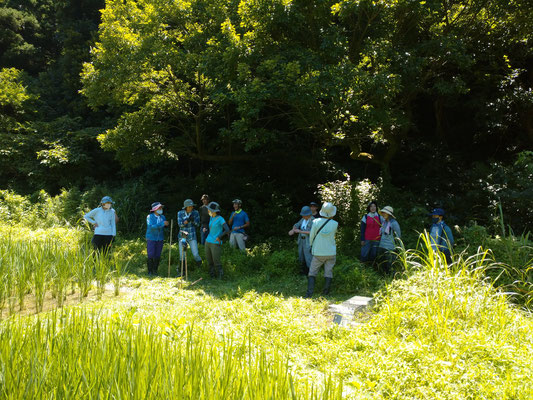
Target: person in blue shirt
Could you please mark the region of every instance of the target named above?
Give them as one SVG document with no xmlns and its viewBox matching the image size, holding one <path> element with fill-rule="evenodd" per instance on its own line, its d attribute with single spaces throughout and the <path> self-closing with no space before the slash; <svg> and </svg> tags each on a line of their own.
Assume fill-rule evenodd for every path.
<svg viewBox="0 0 533 400">
<path fill-rule="evenodd" d="M 396 247 L 396 238 L 401 239 L 401 231 L 400 226 L 394 215 L 394 209 L 390 206 L 386 206 L 379 211 L 383 221 L 379 231 L 380 239 L 378 249 L 378 254 L 377 258 L 379 261 L 379 266 L 383 269 L 385 273 L 389 273 L 392 269 L 392 267 L 397 257 L 394 251 Z"/>
<path fill-rule="evenodd" d="M 228 224 L 231 228 L 230 242 L 230 246 L 234 247 L 238 246 L 241 251 L 245 251 L 246 246 L 245 242 L 248 236 L 246 234 L 245 229 L 250 226 L 250 222 L 247 213 L 242 210 L 242 201 L 239 199 L 235 199 L 233 202 L 234 211 L 230 216 Z"/>
<path fill-rule="evenodd" d="M 200 216 L 197 210 L 194 210 L 194 202 L 190 199 L 186 199 L 183 204 L 183 208 L 178 213 L 177 217 L 179 229 L 178 236 L 178 240 L 180 256 L 180 266 L 185 257 L 184 248 L 180 239 L 185 239 L 189 247 L 198 266 L 201 266 L 202 260 L 199 254 L 198 248 L 197 235 L 196 231 L 199 226 L 200 228 Z"/>
<path fill-rule="evenodd" d="M 95 250 L 99 252 L 103 251 L 106 255 L 109 251 L 116 234 L 116 224 L 118 223 L 119 219 L 116 212 L 112 207 L 114 203 L 110 196 L 105 196 L 101 199 L 100 206 L 85 214 L 84 218 L 94 226 L 94 235 L 91 242 Z"/>
<path fill-rule="evenodd" d="M 221 260 L 222 242 L 222 238 L 229 233 L 229 228 L 226 222 L 222 216 L 220 216 L 220 208 L 218 203 L 214 202 L 210 202 L 207 207 L 210 215 L 209 228 L 209 233 L 206 239 L 205 246 L 205 251 L 206 257 L 209 267 L 209 273 L 212 278 L 216 276 L 220 279 L 222 279 L 223 273 L 223 269 Z"/>
<path fill-rule="evenodd" d="M 452 232 L 448 225 L 443 220 L 445 213 L 444 209 L 440 208 L 435 208 L 428 214 L 432 219 L 432 224 L 430 228 L 430 232 L 429 237 L 431 245 L 434 251 L 439 251 L 443 253 L 449 265 L 452 261 L 451 255 L 454 242 L 454 240 Z"/>
<path fill-rule="evenodd" d="M 152 203 L 150 213 L 147 217 L 146 221 L 147 225 L 146 235 L 147 247 L 147 262 L 148 274 L 151 276 L 157 274 L 164 242 L 164 228 L 168 226 L 169 223 L 163 214 L 163 206 L 160 202 Z"/>
<path fill-rule="evenodd" d="M 325 202 L 322 207 L 319 213 L 321 217 L 313 221 L 310 233 L 310 242 L 313 256 L 308 277 L 308 287 L 305 297 L 309 299 L 313 295 L 316 277 L 321 266 L 324 265 L 324 269 L 325 285 L 323 291 L 323 295 L 328 295 L 330 290 L 333 276 L 332 272 L 336 261 L 336 248 L 335 235 L 337 231 L 338 223 L 332 219 L 336 214 L 337 209 L 331 202 Z"/>
</svg>

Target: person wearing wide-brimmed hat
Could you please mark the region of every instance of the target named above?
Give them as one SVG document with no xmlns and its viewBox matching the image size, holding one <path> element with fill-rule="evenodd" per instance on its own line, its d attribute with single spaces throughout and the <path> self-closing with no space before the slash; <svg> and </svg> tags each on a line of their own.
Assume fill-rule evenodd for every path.
<svg viewBox="0 0 533 400">
<path fill-rule="evenodd" d="M 336 214 L 337 209 L 331 202 L 325 202 L 322 207 L 319 213 L 321 217 L 313 221 L 310 233 L 310 241 L 313 256 L 308 277 L 308 287 L 305 297 L 309 298 L 313 295 L 316 277 L 321 266 L 324 265 L 324 270 L 325 284 L 323 292 L 324 295 L 329 294 L 333 276 L 332 272 L 336 261 L 336 248 L 335 235 L 338 227 L 338 223 L 332 219 Z"/>
<path fill-rule="evenodd" d="M 178 212 L 177 217 L 179 229 L 178 236 L 180 259 L 180 266 L 183 261 L 185 256 L 181 238 L 185 239 L 198 266 L 201 266 L 202 260 L 198 251 L 197 235 L 196 230 L 200 225 L 200 217 L 198 211 L 194 209 L 195 203 L 190 199 L 186 199 L 183 204 L 183 208 Z"/>
<path fill-rule="evenodd" d="M 220 214 L 220 207 L 218 203 L 214 202 L 210 202 L 207 207 L 210 216 L 209 229 L 209 233 L 205 243 L 205 251 L 206 257 L 209 267 L 209 274 L 213 277 L 217 276 L 220 280 L 223 275 L 223 271 L 221 259 L 222 245 L 222 239 L 230 230 L 225 220 Z"/>
<path fill-rule="evenodd" d="M 367 205 L 367 213 L 362 217 L 361 224 L 361 262 L 368 262 L 372 263 L 376 258 L 380 240 L 380 229 L 384 222 L 383 217 L 378 212 L 378 203 L 374 200 Z"/>
<path fill-rule="evenodd" d="M 449 265 L 452 261 L 451 254 L 454 243 L 454 238 L 451 229 L 444 221 L 445 210 L 441 208 L 435 208 L 427 214 L 432 217 L 432 224 L 429 235 L 431 246 L 434 251 L 441 251 L 444 255 Z"/>
<path fill-rule="evenodd" d="M 394 252 L 396 245 L 395 240 L 401 238 L 401 231 L 400 226 L 395 217 L 393 208 L 390 206 L 386 206 L 380 210 L 380 215 L 383 217 L 384 221 L 380 229 L 380 234 L 381 236 L 378 249 L 378 259 L 380 262 L 380 266 L 385 270 L 383 271 L 388 272 L 392 269 L 392 265 L 396 259 L 396 255 Z"/>
<path fill-rule="evenodd" d="M 245 243 L 247 236 L 245 230 L 247 228 L 250 226 L 250 221 L 247 213 L 242 210 L 242 201 L 239 199 L 235 199 L 232 201 L 234 210 L 230 216 L 227 224 L 231 227 L 230 244 L 231 247 L 238 247 L 241 251 L 245 251 L 246 246 Z"/>
<path fill-rule="evenodd" d="M 302 274 L 307 275 L 310 267 L 312 258 L 311 247 L 309 237 L 313 219 L 312 212 L 309 206 L 303 206 L 299 215 L 302 217 L 293 227 L 288 234 L 291 236 L 298 233 L 298 253 Z"/>
<path fill-rule="evenodd" d="M 118 223 L 119 219 L 115 211 L 112 206 L 115 202 L 108 196 L 104 196 L 100 202 L 100 206 L 85 214 L 84 218 L 95 227 L 94 235 L 91 241 L 95 250 L 98 251 L 104 251 L 105 254 L 110 250 L 112 243 L 116 235 L 116 224 Z"/>
<path fill-rule="evenodd" d="M 154 202 L 151 206 L 150 213 L 147 217 L 146 221 L 147 225 L 146 235 L 145 235 L 147 243 L 147 266 L 149 275 L 157 275 L 159 265 L 164 242 L 164 228 L 168 226 L 169 223 L 163 214 L 163 205 L 159 202 Z"/>
</svg>

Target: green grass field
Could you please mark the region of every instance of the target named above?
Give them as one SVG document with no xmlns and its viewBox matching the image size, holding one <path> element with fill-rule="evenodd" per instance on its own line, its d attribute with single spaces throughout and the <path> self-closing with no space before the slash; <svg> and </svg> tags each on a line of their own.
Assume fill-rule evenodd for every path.
<svg viewBox="0 0 533 400">
<path fill-rule="evenodd" d="M 533 370 L 533 321 L 527 312 L 509 303 L 507 296 L 496 291 L 482 276 L 491 263 L 482 252 L 448 267 L 435 253 L 409 252 L 403 255 L 406 268 L 394 281 L 378 279 L 373 273 L 357 272 L 362 294 L 375 291 L 376 306 L 370 311 L 356 315 L 356 325 L 351 328 L 336 326 L 327 310 L 328 303 L 350 297 L 336 281 L 337 295 L 327 298 L 302 299 L 306 279 L 293 273 L 293 265 L 284 273 L 277 270 L 290 256 L 290 252 L 281 256 L 258 249 L 247 257 L 227 249 L 224 260 L 228 273 L 224 281 L 208 279 L 204 270 L 193 270 L 187 283 L 176 277 L 148 279 L 141 273 L 143 266 L 142 241 L 121 242 L 115 250 L 116 258 L 130 269 L 128 274 L 119 276 L 120 294 L 115 296 L 116 272 L 110 267 L 104 281 L 108 291 L 99 297 L 93 287 L 87 297 L 74 295 L 76 300 L 52 311 L 27 313 L 19 311 L 18 292 L 24 291 L 23 308 L 39 284 L 36 271 L 44 270 L 43 291 L 57 290 L 58 284 L 77 293 L 81 290 L 76 273 L 86 258 L 75 255 L 84 232 L 26 231 L 16 240 L 3 229 L 1 250 L 4 311 L 0 327 L 0 397 L 9 399 L 50 398 L 299 399 L 532 399 L 533 393 L 530 383 Z M 31 243 L 58 239 L 67 234 L 73 259 L 60 247 L 55 249 L 69 260 L 72 268 L 61 276 L 54 272 L 58 255 L 36 246 L 21 249 L 12 242 Z M 42 251 L 48 254 L 49 268 L 35 268 Z M 22 291 L 17 286 L 23 275 L 30 278 Z M 260 271 L 246 270 L 260 264 L 271 263 Z M 10 293 L 5 286 L 10 279 L 14 282 Z M 161 265 L 159 274 L 166 274 L 167 265 Z M 10 252 L 13 248 L 20 249 L 16 258 Z M 92 285 L 97 288 L 99 280 L 92 276 Z M 15 305 L 9 307 L 10 297 L 16 297 Z M 5 279 L 10 272 L 15 278 Z"/>
</svg>

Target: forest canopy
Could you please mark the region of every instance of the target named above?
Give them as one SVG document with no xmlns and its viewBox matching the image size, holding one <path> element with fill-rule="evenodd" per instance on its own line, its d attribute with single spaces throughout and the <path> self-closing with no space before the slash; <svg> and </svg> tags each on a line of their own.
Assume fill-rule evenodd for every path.
<svg viewBox="0 0 533 400">
<path fill-rule="evenodd" d="M 228 1 L 202 0 L 14 1 L 0 1 L 0 139 L 2 143 L 0 185 L 27 193 L 43 188 L 55 194 L 63 187 L 88 188 L 98 182 L 153 181 L 155 176 L 182 177 L 196 183 L 193 192 L 208 190 L 215 176 L 230 177 L 234 193 L 257 183 L 257 202 L 265 201 L 271 190 L 262 184 L 268 180 L 297 205 L 314 195 L 317 184 L 349 175 L 354 179 L 369 178 L 420 195 L 420 202 L 462 209 L 463 218 L 472 213 L 482 216 L 487 206 L 500 200 L 512 216 L 531 212 L 527 207 L 530 151 L 533 147 L 533 28 L 532 1 L 474 0 L 468 1 L 272 0 Z M 167 178 L 162 185 L 179 186 Z"/>
</svg>

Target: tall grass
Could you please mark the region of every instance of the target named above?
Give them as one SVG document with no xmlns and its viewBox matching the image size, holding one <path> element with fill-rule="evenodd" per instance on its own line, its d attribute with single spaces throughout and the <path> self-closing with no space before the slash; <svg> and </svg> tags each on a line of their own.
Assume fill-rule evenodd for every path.
<svg viewBox="0 0 533 400">
<path fill-rule="evenodd" d="M 285 356 L 277 352 L 267 354 L 248 340 L 236 340 L 230 335 L 221 335 L 196 328 L 177 319 L 161 324 L 126 319 L 105 312 L 94 314 L 78 309 L 71 309 L 41 318 L 15 318 L 5 321 L 0 327 L 0 368 L 6 372 L 2 375 L 1 396 L 8 399 L 29 398 L 102 398 L 189 399 L 342 399 L 342 384 L 332 379 L 323 382 L 302 382 L 292 375 Z"/>
<path fill-rule="evenodd" d="M 110 279 L 112 270 L 114 265 L 119 265 L 120 269 L 114 281 L 116 285 L 120 285 L 120 277 L 124 274 L 125 264 L 117 258 L 94 253 L 84 235 L 80 231 L 58 228 L 46 230 L 30 231 L 22 228 L 15 230 L 8 230 L 0 226 L 0 306 L 4 307 L 7 302 L 9 314 L 14 313 L 17 302 L 20 310 L 25 306 L 27 297 L 30 293 L 34 295 L 35 307 L 37 312 L 42 311 L 46 294 L 50 293 L 56 300 L 57 306 L 62 307 L 70 289 L 72 295 L 78 286 L 80 294 L 80 301 L 87 296 L 95 278 L 97 282 L 97 293 L 100 298 L 105 290 L 105 285 Z M 118 294 L 118 287 L 114 290 Z"/>
</svg>

